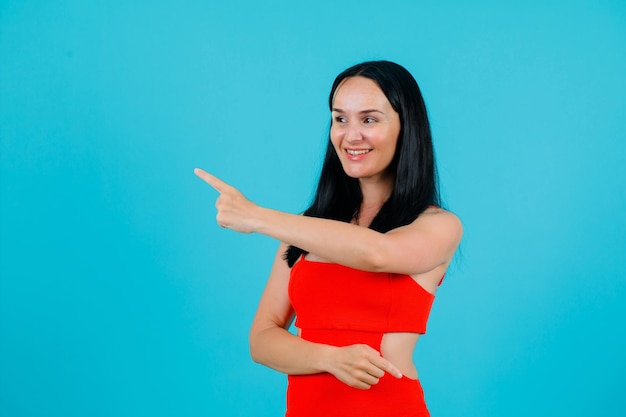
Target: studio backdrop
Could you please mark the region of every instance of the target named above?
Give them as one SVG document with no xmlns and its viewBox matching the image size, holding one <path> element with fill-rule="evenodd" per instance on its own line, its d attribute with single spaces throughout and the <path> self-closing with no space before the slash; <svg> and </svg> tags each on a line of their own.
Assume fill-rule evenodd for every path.
<svg viewBox="0 0 626 417">
<path fill-rule="evenodd" d="M 0 415 L 8 417 L 283 416 L 287 378 L 250 360 L 247 334 L 278 243 L 260 235 L 239 235 L 215 225 L 215 192 L 192 174 L 199 166 L 233 184 L 260 205 L 295 213 L 303 211 L 310 201 L 326 144 L 330 117 L 326 99 L 335 75 L 362 60 L 387 59 L 403 64 L 419 82 L 430 114 L 444 202 L 464 222 L 465 238 L 435 301 L 427 334 L 420 339 L 414 357 L 433 417 L 614 416 L 626 415 L 623 377 L 626 372 L 624 327 L 626 287 L 626 122 L 626 4 L 622 1 L 352 1 L 72 1 L 1 0 L 0 17 Z"/>
</svg>

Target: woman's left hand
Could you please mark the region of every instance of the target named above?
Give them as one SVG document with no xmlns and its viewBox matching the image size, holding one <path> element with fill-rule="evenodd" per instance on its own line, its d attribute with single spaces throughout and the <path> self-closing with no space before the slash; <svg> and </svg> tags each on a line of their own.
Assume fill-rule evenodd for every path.
<svg viewBox="0 0 626 417">
<path fill-rule="evenodd" d="M 253 212 L 260 207 L 247 199 L 241 192 L 214 176 L 201 169 L 197 168 L 193 171 L 197 176 L 214 188 L 220 194 L 216 201 L 217 214 L 216 217 L 217 223 L 222 227 L 227 228 L 242 233 L 255 233 Z"/>
</svg>

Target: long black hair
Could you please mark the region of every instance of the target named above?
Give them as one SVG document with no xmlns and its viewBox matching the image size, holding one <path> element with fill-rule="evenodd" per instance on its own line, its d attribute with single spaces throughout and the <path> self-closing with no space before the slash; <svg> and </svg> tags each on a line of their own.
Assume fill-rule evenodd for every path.
<svg viewBox="0 0 626 417">
<path fill-rule="evenodd" d="M 339 85 L 347 78 L 358 76 L 368 78 L 376 82 L 389 101 L 394 110 L 399 114 L 401 127 L 394 157 L 388 169 L 394 173 L 394 183 L 392 193 L 368 227 L 383 233 L 398 227 L 410 224 L 430 205 L 440 206 L 437 176 L 431 133 L 425 105 L 418 85 L 413 76 L 403 67 L 390 61 L 371 61 L 355 65 L 338 75 L 333 84 L 329 97 L 329 107 L 332 111 L 334 96 Z M 326 153 L 314 199 L 311 205 L 302 215 L 308 216 L 350 222 L 357 216 L 362 202 L 362 195 L 359 180 L 348 176 L 344 171 L 329 137 Z M 290 268 L 305 251 L 295 246 L 290 246 L 284 254 Z"/>
</svg>

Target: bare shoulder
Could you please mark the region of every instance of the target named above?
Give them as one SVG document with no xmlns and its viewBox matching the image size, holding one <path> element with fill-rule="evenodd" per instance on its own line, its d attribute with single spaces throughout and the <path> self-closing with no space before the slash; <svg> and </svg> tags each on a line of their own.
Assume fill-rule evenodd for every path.
<svg viewBox="0 0 626 417">
<path fill-rule="evenodd" d="M 430 230 L 440 235 L 447 236 L 450 241 L 457 244 L 460 242 L 463 232 L 463 226 L 459 217 L 454 213 L 438 207 L 432 206 L 427 209 L 413 222 L 413 226 L 423 230 Z"/>
<path fill-rule="evenodd" d="M 452 212 L 436 207 L 429 207 L 410 224 L 387 232 L 390 244 L 393 248 L 392 252 L 394 257 L 393 272 L 397 271 L 411 275 L 415 277 L 432 271 L 432 285 L 436 286 L 435 278 L 440 278 L 454 255 L 462 237 L 463 229 L 460 219 Z"/>
<path fill-rule="evenodd" d="M 456 223 L 460 227 L 462 227 L 461 220 L 457 215 L 452 212 L 439 207 L 434 206 L 430 206 L 417 218 L 419 219 L 423 217 L 426 218 L 436 219 L 436 221 L 440 221 Z"/>
</svg>

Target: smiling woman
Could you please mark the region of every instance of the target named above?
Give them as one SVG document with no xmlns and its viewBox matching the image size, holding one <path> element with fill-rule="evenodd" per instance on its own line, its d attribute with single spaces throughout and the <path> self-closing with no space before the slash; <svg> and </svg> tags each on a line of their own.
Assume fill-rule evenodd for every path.
<svg viewBox="0 0 626 417">
<path fill-rule="evenodd" d="M 359 64 L 341 73 L 334 82 L 329 99 L 332 120 L 327 151 L 315 198 L 310 208 L 299 216 L 261 207 L 248 200 L 236 189 L 198 168 L 195 173 L 217 190 L 217 221 L 220 225 L 242 233 L 260 233 L 282 241 L 250 331 L 250 347 L 253 360 L 289 375 L 286 417 L 369 417 L 412 417 L 429 415 L 412 355 L 419 336 L 424 333 L 435 293 L 461 239 L 462 225 L 454 214 L 440 208 L 431 136 L 425 106 L 417 84 L 407 70 L 386 60 Z M 287 330 L 295 317 L 298 334 L 294 335 Z"/>
<path fill-rule="evenodd" d="M 388 169 L 395 153 L 400 127 L 399 115 L 393 108 L 384 94 L 375 82 L 367 77 L 355 76 L 344 80 L 336 91 L 332 111 L 333 118 L 330 133 L 331 141 L 347 175 L 354 178 L 359 178 L 363 181 L 383 181 L 392 182 L 393 178 Z"/>
</svg>

